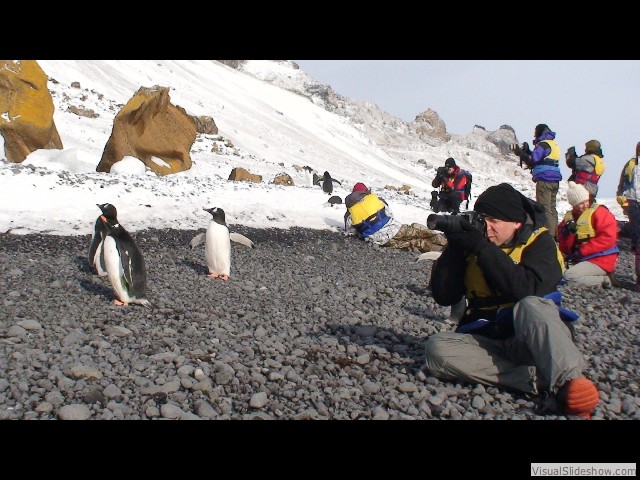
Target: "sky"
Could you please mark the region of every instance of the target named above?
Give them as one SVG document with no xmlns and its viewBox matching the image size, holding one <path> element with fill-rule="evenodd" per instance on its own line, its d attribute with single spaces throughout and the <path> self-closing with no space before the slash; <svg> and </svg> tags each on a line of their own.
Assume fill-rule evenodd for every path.
<svg viewBox="0 0 640 480">
<path fill-rule="evenodd" d="M 100 210 L 96 204 L 111 203 L 116 206 L 120 223 L 130 232 L 148 228 L 205 229 L 211 217 L 203 208 L 222 207 L 232 233 L 236 224 L 260 229 L 301 227 L 342 232 L 345 206 L 331 206 L 321 187 L 311 185 L 301 166 L 310 165 L 321 175 L 326 171 L 343 184 L 335 184 L 333 194 L 345 198 L 356 182 L 363 182 L 388 202 L 399 222 L 426 224 L 434 169 L 450 156 L 462 159 L 458 162 L 475 173 L 472 200 L 487 187 L 507 180 L 532 199 L 535 187 L 528 172 L 519 169 L 515 163 L 501 162 L 480 150 L 471 150 L 467 143 L 452 142 L 407 154 L 409 160 L 395 159 L 376 146 L 360 130 L 341 117 L 327 111 L 301 95 L 214 61 L 180 60 L 44 60 L 38 62 L 50 79 L 49 87 L 55 107 L 54 120 L 64 148 L 60 150 L 36 150 L 20 164 L 10 163 L 4 158 L 4 142 L 0 134 L 0 233 L 76 235 L 91 234 Z M 109 174 L 95 171 L 111 132 L 115 115 L 140 87 L 170 86 L 170 101 L 192 115 L 212 115 L 219 130 L 219 135 L 199 135 L 191 148 L 192 169 L 160 178 L 133 157 L 124 158 Z M 262 78 L 282 77 L 300 84 L 309 81 L 307 74 L 284 63 L 254 60 L 250 69 Z M 264 177 L 261 183 L 234 182 L 227 179 L 234 167 L 241 167 Z M 281 172 L 291 175 L 295 186 L 273 185 L 272 179 Z M 96 118 L 78 116 L 67 109 L 71 106 L 94 110 Z M 624 218 L 615 200 L 602 199 L 620 219 Z M 409 195 L 384 187 L 410 185 Z M 571 207 L 559 196 L 558 207 L 561 215 Z M 79 81 L 80 88 L 70 86 Z"/>
<path fill-rule="evenodd" d="M 545 122 L 554 133 L 563 153 L 573 145 L 578 153 L 583 155 L 585 142 L 595 138 L 601 142 L 607 169 L 600 181 L 600 196 L 614 197 L 620 172 L 625 162 L 635 154 L 635 146 L 640 140 L 640 60 L 293 60 L 307 73 L 322 83 L 330 85 L 336 92 L 354 99 L 371 101 L 387 112 L 407 122 L 413 121 L 417 115 L 430 108 L 437 112 L 450 133 L 466 134 L 479 124 L 490 132 L 506 124 L 514 129 L 519 141 L 531 143 L 535 126 Z M 562 167 L 565 180 L 571 174 L 562 158 Z"/>
</svg>

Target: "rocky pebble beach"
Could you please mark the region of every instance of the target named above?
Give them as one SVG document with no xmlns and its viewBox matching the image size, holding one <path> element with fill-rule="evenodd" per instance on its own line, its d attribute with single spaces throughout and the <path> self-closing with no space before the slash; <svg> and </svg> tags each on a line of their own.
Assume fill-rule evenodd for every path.
<svg viewBox="0 0 640 480">
<path fill-rule="evenodd" d="M 497 388 L 441 381 L 422 372 L 425 339 L 436 332 L 454 329 L 448 318 L 449 308 L 435 304 L 427 289 L 431 261 L 416 261 L 418 252 L 381 249 L 332 231 L 299 229 L 284 230 L 237 227 L 231 229 L 255 241 L 255 248 L 233 243 L 230 281 L 207 278 L 203 244 L 191 250 L 189 243 L 198 230 L 145 230 L 132 232 L 147 263 L 149 308 L 137 305 L 117 307 L 108 280 L 93 273 L 87 259 L 91 236 L 20 235 L 0 234 L 0 419 L 32 420 L 191 419 L 391 419 L 565 419 L 552 396 L 533 397 Z M 575 329 L 577 342 L 589 365 L 585 374 L 597 384 L 601 400 L 592 419 L 640 419 L 640 293 L 634 292 L 633 256 L 624 237 L 614 288 L 563 286 L 564 306 L 581 314 Z"/>
</svg>

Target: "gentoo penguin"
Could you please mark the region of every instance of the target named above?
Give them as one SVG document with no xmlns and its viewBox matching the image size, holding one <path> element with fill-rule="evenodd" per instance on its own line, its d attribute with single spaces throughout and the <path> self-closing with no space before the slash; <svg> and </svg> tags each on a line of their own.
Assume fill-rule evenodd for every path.
<svg viewBox="0 0 640 480">
<path fill-rule="evenodd" d="M 318 178 L 319 178 L 316 172 L 312 168 L 308 166 L 304 166 L 303 169 L 307 183 L 308 186 L 313 186 L 318 184 Z"/>
<path fill-rule="evenodd" d="M 245 236 L 239 233 L 231 232 L 230 235 L 230 241 L 242 244 L 250 248 L 256 248 L 254 242 Z M 189 245 L 191 249 L 193 249 L 205 241 L 206 232 L 199 233 L 191 240 Z"/>
<path fill-rule="evenodd" d="M 226 282 L 229 278 L 230 272 L 231 258 L 230 235 L 228 227 L 225 222 L 225 213 L 223 209 L 216 207 L 202 209 L 212 214 L 212 218 L 206 230 L 205 251 L 205 258 L 209 272 L 208 276 L 215 278 L 219 278 Z"/>
<path fill-rule="evenodd" d="M 104 252 L 103 248 L 104 240 L 107 234 L 107 227 L 100 217 L 99 215 L 95 222 L 93 235 L 88 257 L 90 265 L 94 268 L 97 274 L 102 277 L 107 275 L 104 257 Z M 118 217 L 116 207 L 109 203 L 101 204 L 96 204 L 101 210 L 114 218 Z"/>
<path fill-rule="evenodd" d="M 99 218 L 103 223 L 106 229 L 106 233 L 103 243 L 103 249 L 104 261 L 108 278 L 113 288 L 115 295 L 114 305 L 126 305 L 130 303 L 150 306 L 150 302 L 146 298 L 146 268 L 142 253 L 131 236 L 118 221 L 115 207 L 111 209 L 111 204 L 99 205 L 103 213 Z"/>
<path fill-rule="evenodd" d="M 322 182 L 323 193 L 324 192 L 330 195 L 331 195 L 333 191 L 333 182 L 335 182 L 341 185 L 341 182 L 332 178 L 328 171 L 325 171 L 323 175 L 320 179 Z"/>
</svg>

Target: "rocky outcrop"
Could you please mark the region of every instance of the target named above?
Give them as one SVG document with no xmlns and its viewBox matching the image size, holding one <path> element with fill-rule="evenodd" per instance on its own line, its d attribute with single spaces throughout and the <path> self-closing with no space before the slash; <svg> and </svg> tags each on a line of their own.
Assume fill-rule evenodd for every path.
<svg viewBox="0 0 640 480">
<path fill-rule="evenodd" d="M 256 183 L 262 183 L 262 176 L 252 174 L 248 171 L 246 169 L 237 167 L 233 169 L 228 179 L 234 181 L 244 181 Z"/>
<path fill-rule="evenodd" d="M 274 178 L 272 182 L 273 184 L 278 185 L 293 186 L 294 184 L 293 180 L 290 175 L 289 175 L 285 173 L 281 173 Z"/>
<path fill-rule="evenodd" d="M 412 124 L 420 139 L 431 146 L 438 146 L 447 142 L 451 139 L 451 135 L 446 130 L 446 126 L 444 122 L 435 111 L 429 108 L 428 110 L 418 115 Z"/>
<path fill-rule="evenodd" d="M 171 104 L 168 87 L 155 86 L 151 88 L 141 87 L 115 117 L 112 132 L 96 170 L 100 172 L 109 172 L 112 165 L 126 156 L 132 156 L 142 161 L 146 166 L 159 175 L 164 175 L 189 170 L 192 164 L 189 152 L 196 138 L 197 129 L 194 117 L 190 115 L 181 107 Z"/>
<path fill-rule="evenodd" d="M 9 162 L 20 163 L 32 152 L 39 149 L 62 149 L 63 145 L 53 119 L 54 107 L 53 101 L 47 85 L 48 77 L 35 60 L 0 60 L 0 133 L 4 139 L 5 156 Z"/>
<path fill-rule="evenodd" d="M 499 129 L 487 135 L 486 139 L 491 142 L 498 147 L 500 153 L 504 155 L 508 155 L 511 153 L 510 149 L 510 145 L 514 144 L 519 143 L 516 136 L 514 129 L 508 125 L 502 125 Z"/>
<path fill-rule="evenodd" d="M 218 135 L 218 129 L 213 118 L 209 116 L 192 116 L 195 123 L 197 133 L 202 134 Z"/>
</svg>

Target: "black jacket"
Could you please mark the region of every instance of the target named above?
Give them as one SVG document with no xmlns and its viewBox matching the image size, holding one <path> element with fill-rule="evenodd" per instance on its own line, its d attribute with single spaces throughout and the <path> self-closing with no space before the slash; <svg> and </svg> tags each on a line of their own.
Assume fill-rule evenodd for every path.
<svg viewBox="0 0 640 480">
<path fill-rule="evenodd" d="M 542 296 L 557 290 L 557 286 L 563 276 L 562 268 L 558 261 L 556 244 L 551 234 L 547 231 L 542 233 L 524 250 L 519 264 L 514 264 L 511 258 L 496 245 L 486 240 L 487 244 L 478 252 L 478 263 L 488 284 L 493 291 L 501 295 L 506 302 L 516 302 L 527 296 Z M 464 275 L 466 270 L 467 254 L 448 245 L 433 266 L 431 271 L 430 286 L 434 300 L 440 305 L 447 306 L 457 303 L 465 293 Z M 532 233 L 544 220 L 537 203 L 522 197 L 529 203 L 526 207 L 529 212 L 529 219 L 516 235 L 515 242 L 524 243 Z M 476 316 L 471 312 L 471 318 Z"/>
</svg>

